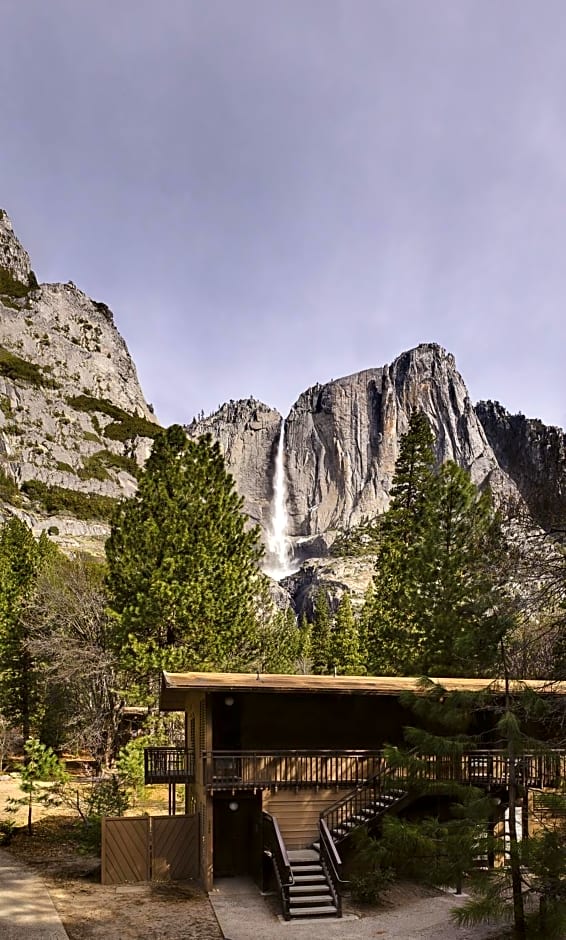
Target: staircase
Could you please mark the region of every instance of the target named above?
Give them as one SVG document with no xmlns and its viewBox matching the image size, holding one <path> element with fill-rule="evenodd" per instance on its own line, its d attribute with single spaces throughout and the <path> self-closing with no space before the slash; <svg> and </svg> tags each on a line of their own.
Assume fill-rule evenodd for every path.
<svg viewBox="0 0 566 940">
<path fill-rule="evenodd" d="M 339 909 L 332 884 L 327 877 L 321 864 L 319 853 L 313 849 L 288 851 L 288 856 L 291 868 L 293 882 L 289 888 L 289 915 L 291 919 L 311 917 L 339 916 Z"/>
<path fill-rule="evenodd" d="M 371 824 L 388 812 L 397 811 L 408 800 L 408 792 L 400 788 L 388 788 L 383 786 L 383 776 L 373 778 L 364 786 L 353 790 L 322 813 L 321 818 L 325 820 L 335 845 L 347 838 L 357 828 Z"/>
</svg>

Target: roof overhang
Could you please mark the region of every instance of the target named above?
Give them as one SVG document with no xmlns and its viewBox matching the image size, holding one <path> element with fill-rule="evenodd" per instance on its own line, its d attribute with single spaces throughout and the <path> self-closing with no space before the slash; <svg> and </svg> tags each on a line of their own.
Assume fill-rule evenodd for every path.
<svg viewBox="0 0 566 940">
<path fill-rule="evenodd" d="M 160 702 L 161 709 L 166 711 L 183 710 L 187 694 L 193 692 L 229 692 L 303 694 L 352 694 L 396 697 L 403 692 L 423 693 L 421 679 L 417 677 L 360 676 L 337 676 L 229 673 L 205 673 L 201 672 L 173 673 L 163 672 Z M 486 691 L 501 695 L 505 690 L 504 680 L 489 678 L 430 678 L 433 682 L 450 692 L 455 691 L 479 692 Z M 527 689 L 541 693 L 566 694 L 566 683 L 549 680 L 511 680 L 511 691 L 518 693 Z"/>
</svg>

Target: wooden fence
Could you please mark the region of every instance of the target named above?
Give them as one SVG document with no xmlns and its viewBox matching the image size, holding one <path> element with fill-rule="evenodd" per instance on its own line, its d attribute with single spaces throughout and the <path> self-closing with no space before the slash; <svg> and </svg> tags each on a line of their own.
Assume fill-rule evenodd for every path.
<svg viewBox="0 0 566 940">
<path fill-rule="evenodd" d="M 150 881 L 184 880 L 199 877 L 199 833 L 198 816 L 194 814 L 185 816 L 104 817 L 102 821 L 102 865 L 101 880 L 104 885 Z"/>
</svg>

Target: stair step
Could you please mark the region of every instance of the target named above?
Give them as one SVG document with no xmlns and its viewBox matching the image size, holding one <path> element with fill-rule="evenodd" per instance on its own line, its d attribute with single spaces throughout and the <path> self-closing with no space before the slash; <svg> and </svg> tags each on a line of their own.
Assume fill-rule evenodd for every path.
<svg viewBox="0 0 566 940">
<path fill-rule="evenodd" d="M 296 865 L 311 864 L 319 861 L 319 856 L 318 852 L 309 847 L 309 849 L 289 850 L 287 855 L 292 866 Z"/>
<path fill-rule="evenodd" d="M 298 875 L 293 872 L 295 884 L 313 884 L 326 883 L 326 878 L 322 872 L 318 873 L 314 873 L 303 875 Z"/>
<path fill-rule="evenodd" d="M 335 905 L 330 904 L 324 906 L 302 907 L 290 907 L 289 912 L 292 917 L 323 916 L 324 915 L 329 916 L 333 916 L 337 914 L 337 909 Z"/>
<path fill-rule="evenodd" d="M 330 894 L 330 889 L 327 884 L 317 885 L 291 885 L 289 891 L 295 901 L 303 903 L 303 899 L 308 902 L 311 899 L 322 897 Z"/>
<path fill-rule="evenodd" d="M 322 874 L 322 866 L 319 864 L 309 864 L 299 865 L 296 863 L 292 863 L 291 867 L 293 874 L 299 877 L 304 875 L 315 874 Z"/>
</svg>

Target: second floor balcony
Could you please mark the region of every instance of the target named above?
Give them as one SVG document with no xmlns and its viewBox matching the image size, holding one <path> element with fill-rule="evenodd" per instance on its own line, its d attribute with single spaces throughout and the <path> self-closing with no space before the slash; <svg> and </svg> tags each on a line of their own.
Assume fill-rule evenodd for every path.
<svg viewBox="0 0 566 940">
<path fill-rule="evenodd" d="M 391 770 L 381 750 L 319 750 L 207 751 L 200 755 L 201 766 L 197 768 L 194 751 L 173 747 L 151 747 L 145 749 L 145 784 L 200 782 L 211 791 L 241 789 L 290 787 L 355 788 L 376 775 Z M 511 767 L 505 752 L 493 750 L 472 750 L 456 758 L 429 756 L 421 758 L 420 779 L 454 781 L 488 788 L 508 785 Z M 566 776 L 566 750 L 553 750 L 538 754 L 523 754 L 513 763 L 517 783 L 534 788 L 556 787 Z M 397 779 L 404 778 L 405 771 L 401 767 L 394 773 Z"/>
</svg>

